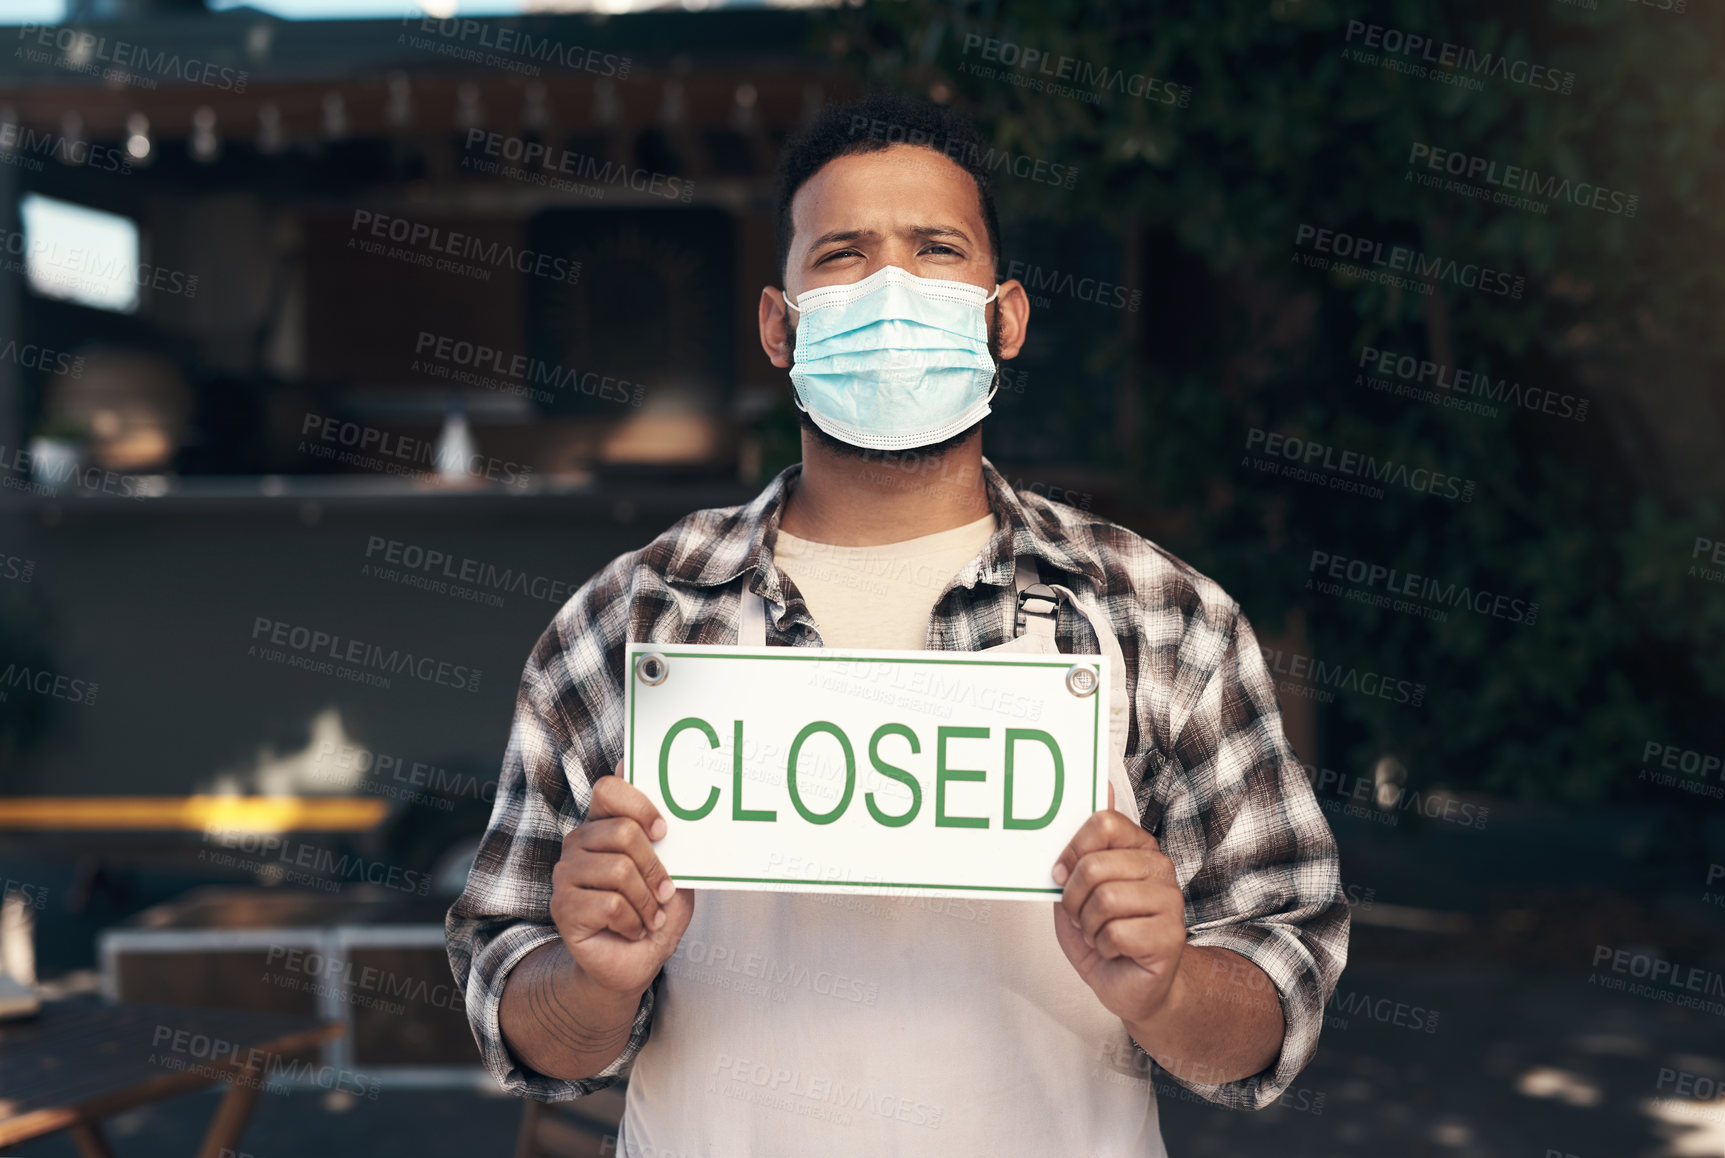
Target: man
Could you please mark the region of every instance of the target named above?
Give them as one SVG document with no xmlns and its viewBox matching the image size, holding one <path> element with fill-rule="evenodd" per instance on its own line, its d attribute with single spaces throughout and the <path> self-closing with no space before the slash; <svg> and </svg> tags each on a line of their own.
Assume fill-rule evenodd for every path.
<svg viewBox="0 0 1725 1158">
<path fill-rule="evenodd" d="M 1030 304 L 1019 282 L 997 283 L 999 233 L 980 141 L 961 119 L 939 107 L 874 97 L 827 113 L 789 147 L 781 165 L 778 230 L 782 287 L 762 290 L 758 330 L 772 364 L 789 370 L 803 425 L 803 458 L 746 507 L 695 512 L 647 546 L 608 565 L 561 609 L 527 661 L 493 819 L 447 925 L 451 958 L 485 1062 L 508 1090 L 547 1100 L 573 1098 L 631 1076 L 620 1147 L 625 1154 L 1162 1154 L 1149 1059 L 1205 1099 L 1249 1109 L 1274 1102 L 1308 1060 L 1346 954 L 1348 924 L 1332 838 L 1281 727 L 1272 686 L 1247 619 L 1215 584 L 1127 529 L 1010 487 L 982 456 L 980 431 L 1000 366 L 1024 345 Z M 665 820 L 621 777 L 623 646 L 634 641 L 816 647 L 1015 649 L 1027 575 L 1049 599 L 1048 650 L 1115 654 L 1123 677 L 1109 808 L 1090 817 L 1051 872 L 1064 894 L 1051 913 L 1040 904 L 677 889 L 652 852 Z"/>
</svg>

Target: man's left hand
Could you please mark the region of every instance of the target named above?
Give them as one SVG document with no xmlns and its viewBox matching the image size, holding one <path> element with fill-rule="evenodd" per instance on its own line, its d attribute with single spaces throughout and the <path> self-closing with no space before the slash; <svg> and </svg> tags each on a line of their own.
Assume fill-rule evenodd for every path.
<svg viewBox="0 0 1725 1158">
<path fill-rule="evenodd" d="M 1063 852 L 1052 870 L 1055 882 L 1064 886 L 1063 897 L 1053 907 L 1056 937 L 1066 957 L 1108 1010 L 1134 1026 L 1153 1019 L 1168 1000 L 1185 946 L 1184 901 L 1171 860 L 1161 852 L 1155 839 L 1129 817 L 1114 809 L 1111 784 L 1108 808 L 1091 815 Z"/>
</svg>

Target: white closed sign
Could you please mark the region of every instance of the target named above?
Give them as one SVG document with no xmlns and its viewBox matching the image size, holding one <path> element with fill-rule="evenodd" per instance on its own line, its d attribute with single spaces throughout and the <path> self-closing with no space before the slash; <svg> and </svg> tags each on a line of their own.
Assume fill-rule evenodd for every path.
<svg viewBox="0 0 1725 1158">
<path fill-rule="evenodd" d="M 1050 869 L 1085 819 L 1106 804 L 1109 670 L 1102 656 L 964 653 L 630 644 L 626 682 L 625 776 L 659 808 L 669 831 L 654 849 L 680 887 L 1039 899 L 1059 896 Z"/>
</svg>

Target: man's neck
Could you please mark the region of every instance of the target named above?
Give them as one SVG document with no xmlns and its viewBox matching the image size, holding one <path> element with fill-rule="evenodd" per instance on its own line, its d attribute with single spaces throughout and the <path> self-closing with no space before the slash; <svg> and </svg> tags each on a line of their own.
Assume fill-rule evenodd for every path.
<svg viewBox="0 0 1725 1158">
<path fill-rule="evenodd" d="M 841 546 L 877 546 L 921 537 L 964 526 L 991 512 L 982 471 L 980 431 L 935 459 L 914 452 L 875 452 L 867 459 L 836 453 L 803 433 L 803 470 L 788 496 L 780 522 L 781 529 L 802 539 Z"/>
</svg>

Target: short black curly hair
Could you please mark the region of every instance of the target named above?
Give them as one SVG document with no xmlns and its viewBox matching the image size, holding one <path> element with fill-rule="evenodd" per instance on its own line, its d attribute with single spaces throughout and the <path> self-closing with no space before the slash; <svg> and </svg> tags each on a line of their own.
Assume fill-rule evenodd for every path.
<svg viewBox="0 0 1725 1158">
<path fill-rule="evenodd" d="M 813 122 L 787 143 L 777 170 L 776 233 L 779 279 L 784 282 L 793 232 L 791 204 L 796 192 L 824 166 L 838 157 L 882 150 L 896 144 L 920 145 L 940 152 L 969 173 L 975 182 L 997 276 L 1001 260 L 1000 231 L 987 159 L 994 151 L 985 143 L 973 121 L 953 108 L 883 90 L 875 90 L 855 102 L 825 106 Z"/>
</svg>

